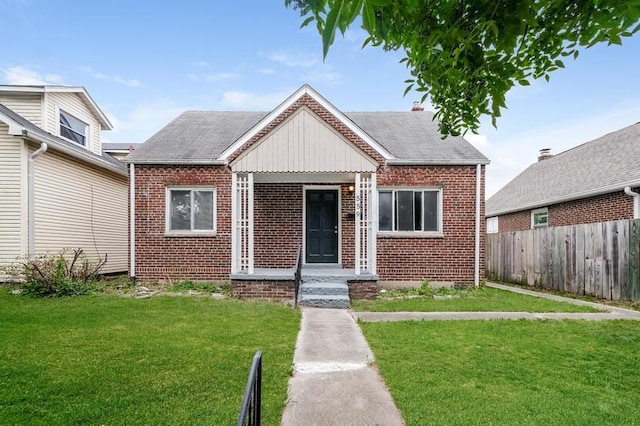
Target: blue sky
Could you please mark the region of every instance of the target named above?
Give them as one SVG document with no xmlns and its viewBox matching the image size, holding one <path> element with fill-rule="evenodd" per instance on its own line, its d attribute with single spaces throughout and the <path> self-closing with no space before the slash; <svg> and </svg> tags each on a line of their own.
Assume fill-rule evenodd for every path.
<svg viewBox="0 0 640 426">
<path fill-rule="evenodd" d="M 0 37 L 4 54 L 0 58 L 0 84 L 59 84 L 84 86 L 109 117 L 116 128 L 103 136 L 109 142 L 141 143 L 184 110 L 270 110 L 303 84 L 310 84 L 338 108 L 344 111 L 381 110 L 407 110 L 418 96 L 414 94 L 403 96 L 408 71 L 399 61 L 402 55 L 373 48 L 360 49 L 365 35 L 356 27 L 336 41 L 326 61 L 322 61 L 320 38 L 312 27 L 299 29 L 301 21 L 296 11 L 284 8 L 284 1 L 247 0 L 243 1 L 142 1 L 0 0 Z M 492 161 L 487 173 L 487 194 L 491 195 L 536 159 L 539 148 L 550 148 L 557 153 L 610 132 L 640 121 L 640 34 L 618 46 L 599 46 L 583 51 L 577 61 L 566 60 L 566 69 L 553 73 L 550 84 L 540 80 L 527 87 L 516 88 L 508 96 L 508 107 L 495 130 L 486 119 L 479 134 L 466 137 Z"/>
</svg>

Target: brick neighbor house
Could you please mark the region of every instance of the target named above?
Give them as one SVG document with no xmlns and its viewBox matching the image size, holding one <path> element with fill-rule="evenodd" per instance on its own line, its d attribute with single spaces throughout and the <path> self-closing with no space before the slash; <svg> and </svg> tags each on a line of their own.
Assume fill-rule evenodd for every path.
<svg viewBox="0 0 640 426">
<path fill-rule="evenodd" d="M 542 150 L 537 163 L 530 166 L 486 201 L 487 232 L 506 232 L 538 228 L 600 222 L 640 217 L 640 135 L 640 122 L 552 156 L 547 149 Z"/>
<path fill-rule="evenodd" d="M 484 167 L 490 161 L 462 138 L 441 139 L 432 115 L 415 106 L 412 112 L 363 112 L 345 113 L 339 110 L 306 84 L 270 112 L 188 111 L 176 118 L 127 157 L 130 169 L 131 245 L 130 274 L 140 280 L 190 279 L 195 280 L 231 280 L 234 293 L 246 297 L 292 297 L 294 268 L 301 247 L 302 275 L 338 274 L 348 282 L 351 296 L 359 297 L 371 296 L 376 290 L 376 281 L 412 282 L 475 283 L 484 276 Z"/>
</svg>

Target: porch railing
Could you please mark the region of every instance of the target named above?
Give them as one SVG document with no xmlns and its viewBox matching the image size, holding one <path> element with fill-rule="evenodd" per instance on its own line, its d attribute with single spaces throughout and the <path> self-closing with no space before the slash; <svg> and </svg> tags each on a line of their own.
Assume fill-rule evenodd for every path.
<svg viewBox="0 0 640 426">
<path fill-rule="evenodd" d="M 262 370 L 262 352 L 258 351 L 254 355 L 240 411 L 237 424 L 239 426 L 252 426 L 261 424 L 261 392 Z"/>
<path fill-rule="evenodd" d="M 296 260 L 294 280 L 294 306 L 297 307 L 298 303 L 299 288 L 301 280 L 302 253 L 302 244 L 298 251 Z"/>
</svg>

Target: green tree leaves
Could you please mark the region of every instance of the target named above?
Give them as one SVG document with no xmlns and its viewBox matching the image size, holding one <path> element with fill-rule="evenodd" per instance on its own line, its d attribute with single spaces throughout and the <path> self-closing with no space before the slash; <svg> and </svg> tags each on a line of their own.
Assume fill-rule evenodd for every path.
<svg viewBox="0 0 640 426">
<path fill-rule="evenodd" d="M 481 115 L 489 115 L 494 125 L 505 105 L 505 94 L 515 85 L 530 85 L 531 80 L 542 78 L 548 81 L 550 73 L 565 66 L 562 57 L 578 58 L 579 50 L 600 43 L 621 44 L 624 37 L 629 37 L 640 30 L 640 0 L 370 0 L 285 0 L 285 5 L 298 10 L 305 19 L 303 26 L 315 21 L 323 42 L 323 53 L 326 57 L 338 30 L 342 34 L 360 17 L 361 26 L 369 35 L 363 46 L 369 44 L 388 50 L 403 50 L 406 56 L 402 61 L 411 73 L 405 94 L 413 89 L 423 94 L 423 100 L 429 97 L 437 110 L 436 115 L 443 135 L 456 135 L 478 130 Z"/>
</svg>

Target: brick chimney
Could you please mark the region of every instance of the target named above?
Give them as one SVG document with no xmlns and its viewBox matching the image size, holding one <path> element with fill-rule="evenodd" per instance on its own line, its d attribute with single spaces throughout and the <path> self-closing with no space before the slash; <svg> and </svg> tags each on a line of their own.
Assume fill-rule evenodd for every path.
<svg viewBox="0 0 640 426">
<path fill-rule="evenodd" d="M 551 149 L 549 148 L 542 148 L 544 149 L 540 149 L 539 152 L 538 161 L 542 161 L 550 158 L 554 156 L 550 153 Z"/>
<path fill-rule="evenodd" d="M 412 106 L 411 111 L 424 111 L 424 107 L 421 105 L 419 101 L 415 101 Z"/>
</svg>

